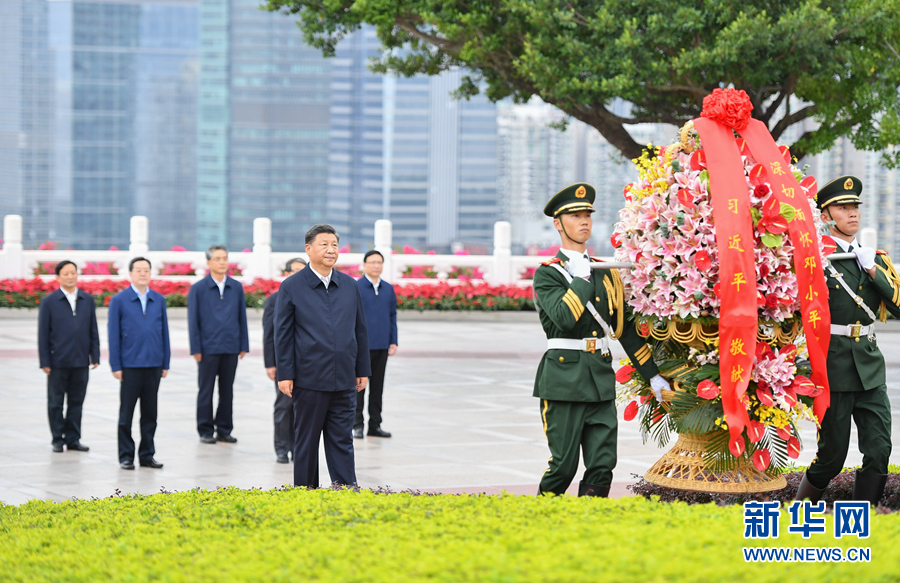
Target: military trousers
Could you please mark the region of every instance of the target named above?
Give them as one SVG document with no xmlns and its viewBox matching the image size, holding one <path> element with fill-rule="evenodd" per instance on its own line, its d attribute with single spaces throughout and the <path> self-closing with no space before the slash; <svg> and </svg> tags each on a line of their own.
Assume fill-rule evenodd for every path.
<svg viewBox="0 0 900 583">
<path fill-rule="evenodd" d="M 605 487 L 611 486 L 613 471 L 617 462 L 617 415 L 614 400 L 587 403 L 550 400 L 541 399 L 540 403 L 543 425 L 551 455 L 548 469 L 544 472 L 539 488 L 541 493 L 564 494 L 574 478 L 578 468 L 580 451 L 583 452 L 585 466 L 584 483 Z"/>
<path fill-rule="evenodd" d="M 891 409 L 885 384 L 877 388 L 859 392 L 840 392 L 831 394 L 831 403 L 823 419 L 818 435 L 818 448 L 816 457 L 807 470 L 808 481 L 816 488 L 824 489 L 832 479 L 842 471 L 849 448 L 852 418 L 857 428 L 859 449 L 863 456 L 861 471 L 887 475 L 889 458 L 892 449 L 891 436 Z"/>
</svg>

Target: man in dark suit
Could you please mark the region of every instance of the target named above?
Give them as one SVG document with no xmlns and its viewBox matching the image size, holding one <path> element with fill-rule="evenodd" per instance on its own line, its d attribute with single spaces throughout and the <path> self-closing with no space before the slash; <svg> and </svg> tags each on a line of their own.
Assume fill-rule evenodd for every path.
<svg viewBox="0 0 900 583">
<path fill-rule="evenodd" d="M 138 456 L 140 466 L 158 469 L 164 466 L 154 459 L 155 451 L 154 438 L 157 425 L 157 396 L 161 379 L 167 376 L 170 359 L 170 347 L 165 297 L 148 287 L 152 275 L 150 261 L 142 257 L 136 257 L 129 262 L 130 286 L 113 297 L 109 303 L 108 326 L 109 358 L 113 376 L 120 381 L 120 406 L 118 426 L 118 446 L 120 467 L 125 470 L 134 470 L 135 445 L 131 432 L 134 410 L 139 399 L 141 404 L 140 430 L 141 440 Z"/>
<path fill-rule="evenodd" d="M 397 320 L 397 299 L 392 285 L 381 279 L 384 258 L 381 253 L 375 250 L 369 250 L 364 256 L 363 263 L 364 275 L 358 281 L 366 316 L 372 372 L 368 391 L 360 391 L 357 395 L 357 406 L 353 432 L 354 438 L 362 439 L 363 435 L 365 393 L 369 392 L 369 423 L 367 435 L 372 437 L 389 438 L 391 434 L 381 428 L 384 379 L 388 357 L 396 354 L 398 343 Z"/>
<path fill-rule="evenodd" d="M 281 391 L 292 398 L 295 419 L 294 482 L 296 486 L 318 487 L 318 447 L 320 434 L 324 434 L 326 459 L 332 484 L 356 485 L 352 432 L 356 403 L 356 392 L 365 389 L 370 368 L 366 320 L 358 286 L 353 278 L 333 269 L 338 257 L 339 238 L 331 225 L 315 225 L 305 234 L 305 250 L 310 259 L 309 266 L 285 280 L 280 287 L 275 316 L 275 342 L 277 377 Z"/>
<path fill-rule="evenodd" d="M 264 305 L 263 322 L 264 363 L 268 377 L 275 382 L 275 388 L 276 398 L 274 406 L 274 445 L 277 463 L 289 463 L 289 456 L 292 452 L 294 443 L 293 434 L 293 407 L 290 397 L 278 390 L 276 375 L 276 369 L 274 338 L 274 322 L 275 310 L 278 292 L 276 291 L 267 298 Z M 306 261 L 301 258 L 295 258 L 288 261 L 285 268 L 285 274 L 289 276 L 298 272 L 306 266 Z"/>
<path fill-rule="evenodd" d="M 53 451 L 62 453 L 64 443 L 70 451 L 89 451 L 88 447 L 80 443 L 82 410 L 89 374 L 88 366 L 96 368 L 101 360 L 94 297 L 77 288 L 78 273 L 75 263 L 65 260 L 57 264 L 55 271 L 60 288 L 45 297 L 39 306 L 39 330 L 38 337 L 40 366 L 48 376 L 48 412 Z M 63 410 L 67 398 L 69 406 L 64 417 Z"/>
<path fill-rule="evenodd" d="M 238 360 L 249 352 L 249 338 L 247 324 L 245 295 L 241 284 L 227 275 L 228 267 L 228 251 L 224 245 L 212 245 L 206 251 L 208 275 L 191 287 L 188 298 L 188 321 L 191 353 L 198 363 L 198 375 L 197 426 L 201 442 L 211 444 L 218 442 L 236 443 L 237 439 L 232 436 L 233 424 L 233 386 Z M 213 418 L 212 400 L 217 378 L 219 391 L 218 407 Z"/>
</svg>

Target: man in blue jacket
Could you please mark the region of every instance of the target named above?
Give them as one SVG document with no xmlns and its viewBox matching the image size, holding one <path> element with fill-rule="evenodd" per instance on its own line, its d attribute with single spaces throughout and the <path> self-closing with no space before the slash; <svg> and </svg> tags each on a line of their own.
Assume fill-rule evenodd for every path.
<svg viewBox="0 0 900 583">
<path fill-rule="evenodd" d="M 396 312 L 397 308 L 397 299 L 392 285 L 381 279 L 384 259 L 382 254 L 374 249 L 365 253 L 363 263 L 364 275 L 358 282 L 366 316 L 372 372 L 368 391 L 357 392 L 357 405 L 353 433 L 354 438 L 362 439 L 364 420 L 363 415 L 365 392 L 369 392 L 369 423 L 367 436 L 389 438 L 391 434 L 381 428 L 383 387 L 388 357 L 396 353 L 398 341 Z"/>
<path fill-rule="evenodd" d="M 39 307 L 39 326 L 38 337 L 40 366 L 48 376 L 48 412 L 53 451 L 62 453 L 64 443 L 69 451 L 85 451 L 90 449 L 80 442 L 82 409 L 89 375 L 88 365 L 96 369 L 100 361 L 99 337 L 93 296 L 77 288 L 78 273 L 74 263 L 65 259 L 56 265 L 55 272 L 60 288 L 43 298 Z M 69 406 L 64 417 L 63 410 L 66 399 Z"/>
<path fill-rule="evenodd" d="M 306 232 L 305 249 L 310 261 L 308 267 L 286 279 L 280 286 L 275 315 L 275 332 L 276 372 L 280 390 L 292 398 L 295 419 L 294 482 L 296 486 L 318 487 L 318 455 L 320 434 L 324 434 L 326 460 L 332 484 L 356 485 L 352 430 L 356 404 L 356 392 L 364 389 L 370 372 L 369 354 L 365 315 L 358 286 L 353 278 L 333 269 L 338 257 L 338 235 L 330 225 L 315 225 Z"/>
<path fill-rule="evenodd" d="M 249 351 L 249 340 L 247 324 L 245 295 L 241 284 L 227 275 L 228 267 L 228 251 L 224 245 L 212 245 L 206 251 L 209 274 L 191 287 L 188 299 L 188 322 L 191 354 L 198 363 L 198 375 L 197 426 L 201 442 L 211 444 L 218 442 L 236 443 L 237 439 L 231 435 L 233 428 L 233 385 L 238 361 Z M 219 392 L 218 406 L 214 418 L 212 403 L 217 377 Z"/>
<path fill-rule="evenodd" d="M 278 292 L 271 293 L 265 302 L 262 322 L 263 326 L 263 341 L 264 363 L 268 378 L 275 382 L 275 389 L 276 397 L 273 416 L 274 426 L 274 446 L 276 453 L 276 462 L 286 464 L 290 462 L 289 455 L 293 453 L 294 435 L 294 425 L 293 406 L 290 397 L 278 390 L 276 375 L 276 369 L 274 338 L 274 318 Z M 287 277 L 306 267 L 306 261 L 298 257 L 288 261 L 285 268 Z"/>
<path fill-rule="evenodd" d="M 161 294 L 148 288 L 152 273 L 150 261 L 142 257 L 136 257 L 129 262 L 131 285 L 113 297 L 109 303 L 108 322 L 109 356 L 113 376 L 120 381 L 120 406 L 118 426 L 118 446 L 120 467 L 125 470 L 134 470 L 135 444 L 131 434 L 133 416 L 137 400 L 141 402 L 139 463 L 142 467 L 163 468 L 155 459 L 154 437 L 157 426 L 157 398 L 160 380 L 167 375 L 170 359 L 170 347 L 165 299 Z"/>
</svg>

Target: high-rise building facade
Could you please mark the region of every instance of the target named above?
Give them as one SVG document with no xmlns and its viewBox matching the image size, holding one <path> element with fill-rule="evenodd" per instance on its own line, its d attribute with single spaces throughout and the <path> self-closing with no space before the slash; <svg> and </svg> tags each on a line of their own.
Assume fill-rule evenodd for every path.
<svg viewBox="0 0 900 583">
<path fill-rule="evenodd" d="M 305 45 L 293 19 L 260 10 L 258 0 L 201 0 L 200 34 L 201 42 L 201 68 L 199 89 L 197 246 L 201 248 L 218 242 L 237 249 L 252 246 L 252 220 L 257 217 L 272 218 L 273 247 L 277 250 L 302 250 L 304 233 L 312 224 L 324 221 L 327 192 L 331 89 L 331 64 L 318 50 Z"/>
<path fill-rule="evenodd" d="M 0 182 L 0 199 L 4 212 L 19 212 L 25 216 L 25 238 L 27 246 L 51 239 L 71 248 L 99 248 L 128 245 L 130 216 L 139 212 L 149 214 L 156 245 L 184 237 L 193 230 L 194 163 L 197 5 L 190 0 L 105 0 L 101 2 L 14 0 L 2 3 L 4 55 L 2 60 L 3 96 L 11 105 L 0 122 L 0 148 L 6 171 Z M 167 208 L 157 203 L 173 201 Z"/>
<path fill-rule="evenodd" d="M 450 93 L 459 86 L 461 74 L 457 69 L 432 77 L 401 78 L 374 74 L 366 68 L 368 59 L 377 55 L 378 40 L 373 29 L 365 27 L 340 43 L 333 65 L 328 211 L 329 218 L 354 248 L 365 249 L 372 246 L 374 221 L 383 218 L 392 220 L 394 242 L 445 251 L 461 243 L 487 249 L 492 243 L 494 221 L 499 220 L 500 202 L 497 195 L 497 171 L 496 106 L 480 96 L 468 101 L 454 99 Z"/>
</svg>

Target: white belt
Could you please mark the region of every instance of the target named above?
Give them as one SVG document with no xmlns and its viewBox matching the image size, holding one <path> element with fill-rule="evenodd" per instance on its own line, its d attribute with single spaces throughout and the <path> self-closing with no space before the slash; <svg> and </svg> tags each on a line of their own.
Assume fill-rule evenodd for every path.
<svg viewBox="0 0 900 583">
<path fill-rule="evenodd" d="M 842 325 L 831 324 L 831 334 L 834 335 L 844 336 L 854 338 L 858 338 L 863 336 L 872 337 L 874 336 L 874 324 L 866 326 L 858 324 Z"/>
<path fill-rule="evenodd" d="M 605 346 L 604 338 L 563 339 L 548 339 L 547 350 L 555 349 L 572 350 L 594 353 L 600 348 L 603 355 L 609 355 L 608 346 Z"/>
</svg>

